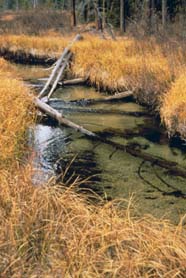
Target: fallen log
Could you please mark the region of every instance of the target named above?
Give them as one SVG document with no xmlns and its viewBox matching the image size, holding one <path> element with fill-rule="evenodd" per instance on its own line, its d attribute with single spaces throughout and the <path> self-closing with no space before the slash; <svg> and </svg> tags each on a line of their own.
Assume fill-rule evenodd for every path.
<svg viewBox="0 0 186 278">
<path fill-rule="evenodd" d="M 37 108 L 45 113 L 59 122 L 59 123 L 74 129 L 77 131 L 79 131 L 84 134 L 90 137 L 96 137 L 98 136 L 94 133 L 86 129 L 79 125 L 72 122 L 64 117 L 61 113 L 54 109 L 50 106 L 47 104 L 43 102 L 38 98 L 34 98 L 34 102 Z"/>
<path fill-rule="evenodd" d="M 74 43 L 82 38 L 82 36 L 78 34 L 79 35 L 76 35 L 72 42 L 65 48 L 62 54 L 58 60 L 57 61 L 55 66 L 52 71 L 52 72 L 45 85 L 41 92 L 40 91 L 39 98 L 45 97 L 44 96 L 46 95 L 46 91 L 53 80 L 64 59 L 69 52 L 71 48 Z"/>
<path fill-rule="evenodd" d="M 134 96 L 132 91 L 124 91 L 126 92 L 122 92 L 111 96 L 93 99 L 86 99 L 74 100 L 70 101 L 72 103 L 77 102 L 75 103 L 86 105 L 84 104 L 88 105 L 107 102 L 118 100 L 124 99 L 130 97 Z"/>
<path fill-rule="evenodd" d="M 64 107 L 52 107 L 59 110 L 73 112 L 77 113 L 100 114 L 111 114 L 120 115 L 131 116 L 136 117 L 149 116 L 149 112 L 139 111 L 124 111 L 113 109 L 103 109 L 85 108 L 80 108 L 76 106 L 72 107 L 66 107 L 62 106 Z"/>
<path fill-rule="evenodd" d="M 140 158 L 146 161 L 148 161 L 152 163 L 152 165 L 157 165 L 161 167 L 170 171 L 174 174 L 186 178 L 186 169 L 185 169 L 181 167 L 175 162 L 167 161 L 167 160 L 160 157 L 154 156 L 150 154 L 143 152 L 140 150 L 134 148 L 127 145 L 123 145 L 102 137 L 93 132 L 90 131 L 79 125 L 74 123 L 71 121 L 67 119 L 59 112 L 37 98 L 34 98 L 34 102 L 37 108 L 41 109 L 40 110 L 48 115 L 54 119 L 58 121 L 59 124 L 62 124 L 78 131 L 85 135 L 94 140 L 100 141 L 115 148 L 116 149 L 121 150 L 128 153 L 133 156 L 136 157 Z"/>
<path fill-rule="evenodd" d="M 60 86 L 68 86 L 81 85 L 85 85 L 87 80 L 87 78 L 75 78 L 75 79 L 60 81 L 59 81 L 57 85 Z M 38 81 L 42 83 L 47 81 L 49 79 L 47 78 L 39 78 Z M 39 84 L 39 86 L 44 86 L 41 84 Z"/>
<path fill-rule="evenodd" d="M 65 80 L 61 82 L 58 82 L 58 85 L 61 86 L 67 86 L 80 85 L 84 85 L 86 83 L 87 79 L 88 78 L 77 78 L 75 79 L 69 80 Z"/>
<path fill-rule="evenodd" d="M 66 56 L 66 58 L 64 62 L 59 70 L 58 74 L 52 86 L 52 88 L 51 88 L 47 97 L 48 99 L 49 100 L 57 86 L 60 79 L 63 74 L 64 71 L 69 61 L 72 56 L 72 53 L 68 53 Z"/>
</svg>

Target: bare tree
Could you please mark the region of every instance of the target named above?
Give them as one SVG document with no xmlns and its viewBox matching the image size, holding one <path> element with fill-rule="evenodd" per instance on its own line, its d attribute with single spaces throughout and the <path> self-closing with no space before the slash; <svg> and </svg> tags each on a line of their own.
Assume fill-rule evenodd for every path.
<svg viewBox="0 0 186 278">
<path fill-rule="evenodd" d="M 75 27 L 77 23 L 76 18 L 76 0 L 71 0 L 71 4 L 72 16 L 72 26 Z"/>
<path fill-rule="evenodd" d="M 167 11 L 167 0 L 162 0 L 162 24 L 164 30 L 166 26 Z"/>
<path fill-rule="evenodd" d="M 126 31 L 125 16 L 125 0 L 120 0 L 120 29 L 121 33 L 124 33 Z"/>
</svg>

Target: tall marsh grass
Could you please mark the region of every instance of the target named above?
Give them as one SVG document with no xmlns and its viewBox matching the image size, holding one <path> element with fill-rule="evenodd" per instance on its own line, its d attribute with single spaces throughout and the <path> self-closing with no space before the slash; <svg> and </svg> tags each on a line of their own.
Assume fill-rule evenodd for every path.
<svg viewBox="0 0 186 278">
<path fill-rule="evenodd" d="M 125 90 L 133 90 L 136 98 L 141 102 L 155 107 L 161 114 L 162 122 L 163 120 L 171 133 L 178 131 L 184 137 L 186 137 L 186 132 L 182 124 L 179 124 L 180 118 L 178 111 L 175 107 L 176 103 L 180 102 L 181 111 L 184 111 L 184 90 L 184 86 L 177 85 L 177 90 L 179 97 L 175 100 L 176 93 L 169 93 L 175 90 L 175 83 L 178 84 L 179 75 L 185 69 L 186 61 L 186 56 L 183 44 L 174 42 L 176 41 L 159 42 L 154 38 L 149 38 L 143 41 L 132 38 L 118 38 L 117 41 L 103 40 L 95 36 L 84 35 L 84 40 L 77 43 L 71 48 L 74 55 L 71 65 L 71 71 L 76 76 L 87 77 L 90 83 L 99 89 L 108 90 L 112 92 L 117 92 Z M 10 35 L 2 35 L 0 38 L 0 48 L 9 50 L 16 53 L 32 54 L 36 56 L 58 57 L 62 51 L 72 38 L 73 36 L 71 33 L 71 37 L 61 37 L 57 35 L 53 36 L 50 35 L 41 37 L 24 35 L 20 36 Z"/>
<path fill-rule="evenodd" d="M 130 200 L 126 205 L 126 209 L 121 209 L 119 200 L 117 201 L 93 205 L 75 192 L 74 185 L 67 189 L 62 185 L 47 185 L 36 188 L 31 184 L 30 170 L 27 166 L 24 171 L 20 169 L 15 176 L 8 179 L 9 174 L 4 171 L 4 180 L 1 172 L 0 211 L 1 228 L 0 233 L 0 269 L 1 277 L 11 278 L 24 277 L 46 277 L 53 278 L 57 277 L 98 278 L 116 277 L 120 278 L 131 277 L 166 277 L 170 278 L 175 277 L 183 278 L 186 274 L 186 233 L 182 223 L 176 227 L 164 220 L 158 220 L 150 216 L 138 219 L 131 216 Z"/>
<path fill-rule="evenodd" d="M 162 102 L 162 106 L 160 111 L 162 118 L 164 121 L 170 133 L 174 133 L 179 132 L 184 138 L 186 134 L 186 71 L 183 67 L 183 72 L 179 74 L 173 83 L 171 87 L 163 97 Z"/>
<path fill-rule="evenodd" d="M 15 77 L 16 75 L 13 67 L 1 57 L 0 62 L 0 105 L 1 103 L 0 110 L 0 167 L 4 165 L 10 161 L 10 163 L 21 155 L 21 152 L 25 150 L 25 136 L 26 128 L 30 125 L 32 121 L 32 117 L 30 113 L 32 105 L 31 99 L 29 96 L 27 87 L 19 80 Z"/>
<path fill-rule="evenodd" d="M 11 66 L 1 58 L 0 86 L 0 100 L 1 104 L 0 113 L 0 224 L 0 278 L 32 278 L 36 277 L 51 278 L 95 278 L 134 278 L 143 277 L 150 278 L 163 277 L 170 278 L 174 277 L 181 278 L 186 276 L 186 234 L 184 217 L 177 227 L 164 220 L 159 220 L 149 216 L 138 218 L 132 217 L 130 201 L 119 200 L 104 203 L 99 197 L 95 205 L 79 194 L 76 188 L 81 181 L 77 180 L 67 188 L 63 183 L 56 185 L 54 180 L 42 186 L 35 187 L 32 183 L 32 168 L 19 162 L 20 154 L 23 150 L 23 142 L 25 130 L 34 119 L 30 114 L 32 107 L 29 91 L 21 81 L 17 79 Z M 122 207 L 125 202 L 125 208 Z"/>
</svg>

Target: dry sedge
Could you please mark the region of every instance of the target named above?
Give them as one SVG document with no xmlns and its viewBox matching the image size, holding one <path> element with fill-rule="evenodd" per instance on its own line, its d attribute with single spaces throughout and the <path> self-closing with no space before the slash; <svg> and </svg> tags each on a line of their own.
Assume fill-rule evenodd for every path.
<svg viewBox="0 0 186 278">
<path fill-rule="evenodd" d="M 172 106 L 167 104 L 169 97 L 162 97 L 170 88 L 174 79 L 182 72 L 186 61 L 185 53 L 181 47 L 175 48 L 171 48 L 171 44 L 160 44 L 154 38 L 149 38 L 148 41 L 139 41 L 133 38 L 118 39 L 118 41 L 102 40 L 95 36 L 84 35 L 84 39 L 73 46 L 72 51 L 74 54 L 71 66 L 71 70 L 74 75 L 88 78 L 90 83 L 101 89 L 108 90 L 114 92 L 126 90 L 130 90 L 134 91 L 135 96 L 139 101 L 149 105 L 155 106 L 159 108 L 161 103 L 163 111 L 166 104 L 165 112 L 161 113 L 162 117 L 170 131 L 177 131 L 181 132 L 183 136 L 186 136 L 186 132 L 180 124 L 178 115 L 176 116 L 177 122 L 174 119 L 174 128 L 170 121 L 170 117 L 166 111 L 169 109 L 169 112 L 173 114 L 178 112 Z M 58 56 L 73 37 L 45 36 L 41 37 L 24 35 L 25 36 L 2 35 L 0 38 L 1 49 L 5 49 L 17 53 L 32 54 L 36 56 Z M 184 101 L 184 94 L 182 90 L 179 94 L 179 99 Z M 170 97 L 169 103 L 174 102 L 174 98 Z M 161 102 L 165 101 L 164 106 Z"/>
<path fill-rule="evenodd" d="M 0 151 L 1 155 L 0 176 L 0 278 L 29 278 L 33 277 L 54 278 L 62 277 L 67 278 L 111 278 L 134 278 L 143 277 L 150 278 L 163 277 L 170 278 L 174 277 L 181 278 L 186 277 L 186 233 L 183 219 L 177 227 L 164 220 L 155 219 L 150 216 L 135 218 L 130 215 L 130 200 L 126 205 L 126 209 L 121 208 L 120 204 L 121 200 L 106 203 L 99 201 L 97 205 L 91 204 L 82 196 L 75 192 L 79 182 L 78 180 L 68 188 L 63 184 L 58 185 L 48 184 L 41 187 L 34 187 L 32 183 L 32 170 L 29 165 L 25 166 L 17 161 L 22 151 L 22 144 L 26 129 L 32 120 L 29 115 L 31 109 L 31 101 L 27 89 L 22 82 L 14 77 L 15 74 L 9 65 L 4 60 L 0 60 L 2 70 L 0 76 L 1 85 L 0 92 L 1 109 L 0 114 Z M 158 72 L 159 66 L 157 62 L 153 72 Z M 123 44 L 122 53 L 129 51 L 124 48 L 124 42 L 120 42 Z M 120 73 L 115 72 L 115 76 L 120 77 Z M 100 46 L 96 41 L 95 49 Z M 106 66 L 106 72 L 109 66 L 109 62 Z M 165 78 L 163 76 L 162 81 L 164 85 Z M 117 64 L 121 63 L 119 58 Z"/>
<path fill-rule="evenodd" d="M 163 98 L 162 102 L 161 113 L 162 118 L 170 131 L 175 132 L 180 132 L 183 137 L 186 133 L 186 80 L 186 72 L 184 69 L 183 72 L 179 75 L 178 76 L 175 81 L 172 85 L 170 89 Z"/>
<path fill-rule="evenodd" d="M 25 167 L 24 171 L 19 169 L 15 177 L 10 176 L 6 171 L 0 175 L 1 181 L 1 192 L 0 219 L 1 223 L 0 238 L 0 269 L 1 277 L 76 277 L 101 277 L 170 277 L 186 277 L 186 254 L 185 250 L 186 234 L 181 224 L 177 228 L 165 220 L 160 221 L 149 216 L 139 219 L 131 218 L 130 213 L 130 202 L 127 210 L 119 209 L 119 201 L 111 202 L 97 206 L 89 204 L 83 197 L 74 192 L 74 188 L 65 189 L 64 185 L 54 186 L 48 185 L 38 188 L 33 187 L 30 177 L 30 169 Z"/>
<path fill-rule="evenodd" d="M 28 113 L 28 109 L 32 110 L 31 109 L 31 100 L 28 94 L 28 89 L 24 86 L 22 82 L 14 77 L 15 73 L 13 67 L 4 60 L 0 58 L 0 85 L 0 101 L 1 105 L 0 110 L 0 166 L 6 164 L 9 160 L 11 161 L 15 159 L 15 157 L 19 158 L 21 150 L 23 151 L 24 141 L 24 136 L 26 129 L 32 121 L 32 116 Z"/>
</svg>

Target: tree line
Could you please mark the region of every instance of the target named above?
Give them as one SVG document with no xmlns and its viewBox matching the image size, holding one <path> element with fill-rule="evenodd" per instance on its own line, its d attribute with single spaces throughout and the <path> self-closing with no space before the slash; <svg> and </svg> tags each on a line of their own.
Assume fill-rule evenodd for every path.
<svg viewBox="0 0 186 278">
<path fill-rule="evenodd" d="M 149 30 L 153 30 L 155 27 L 158 20 L 165 29 L 167 22 L 175 22 L 179 18 L 185 25 L 186 11 L 186 0 L 0 0 L 0 9 L 4 11 L 8 10 L 33 9 L 44 7 L 52 9 L 60 10 L 64 10 L 71 11 L 72 19 L 72 25 L 75 26 L 79 20 L 79 22 L 88 22 L 96 18 L 97 26 L 98 29 L 102 29 L 106 23 L 110 22 L 109 23 L 116 27 L 120 27 L 121 32 L 125 32 L 128 23 L 133 22 L 137 23 L 140 21 L 145 20 Z"/>
</svg>

